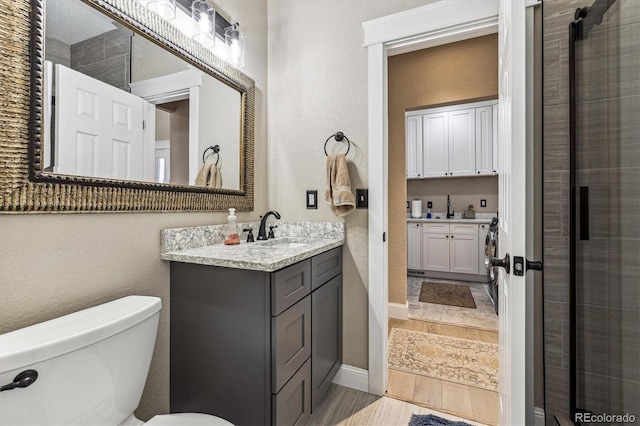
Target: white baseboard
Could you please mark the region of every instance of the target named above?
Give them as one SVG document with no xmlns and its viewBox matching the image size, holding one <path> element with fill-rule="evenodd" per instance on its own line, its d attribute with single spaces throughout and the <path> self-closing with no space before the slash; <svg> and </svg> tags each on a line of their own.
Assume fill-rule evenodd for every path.
<svg viewBox="0 0 640 426">
<path fill-rule="evenodd" d="M 407 302 L 404 304 L 400 304 L 388 302 L 388 317 L 391 318 L 403 320 L 408 320 L 409 307 Z"/>
<path fill-rule="evenodd" d="M 545 418 L 545 412 L 543 408 L 538 407 L 534 407 L 534 416 L 535 426 L 545 426 L 546 421 Z"/>
<path fill-rule="evenodd" d="M 368 382 L 368 370 L 367 370 L 352 366 L 343 364 L 338 371 L 333 380 L 333 383 L 365 392 L 368 392 L 369 383 Z"/>
</svg>

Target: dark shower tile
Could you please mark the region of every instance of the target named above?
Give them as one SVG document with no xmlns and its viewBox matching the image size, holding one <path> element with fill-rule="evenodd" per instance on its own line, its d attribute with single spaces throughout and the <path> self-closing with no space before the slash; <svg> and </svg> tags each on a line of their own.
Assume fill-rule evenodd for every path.
<svg viewBox="0 0 640 426">
<path fill-rule="evenodd" d="M 90 65 L 105 60 L 105 45 L 103 36 L 97 36 L 90 39 L 71 45 L 71 65 L 73 69 L 77 69 L 83 66 Z"/>
</svg>

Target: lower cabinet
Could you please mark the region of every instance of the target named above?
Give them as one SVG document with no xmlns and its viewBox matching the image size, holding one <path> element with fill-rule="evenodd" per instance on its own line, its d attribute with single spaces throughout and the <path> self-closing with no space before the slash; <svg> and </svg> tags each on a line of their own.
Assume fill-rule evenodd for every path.
<svg viewBox="0 0 640 426">
<path fill-rule="evenodd" d="M 422 229 L 422 270 L 431 271 L 470 274 L 478 274 L 478 225 L 474 224 L 434 223 L 424 223 Z"/>
<path fill-rule="evenodd" d="M 237 425 L 305 425 L 313 410 L 322 400 L 342 362 L 342 251 L 339 247 L 272 273 L 175 262 L 171 262 L 170 327 L 170 408 L 172 412 L 201 412 L 220 416 Z"/>
<path fill-rule="evenodd" d="M 422 269 L 422 223 L 412 223 L 407 223 L 407 269 L 416 270 Z"/>
</svg>

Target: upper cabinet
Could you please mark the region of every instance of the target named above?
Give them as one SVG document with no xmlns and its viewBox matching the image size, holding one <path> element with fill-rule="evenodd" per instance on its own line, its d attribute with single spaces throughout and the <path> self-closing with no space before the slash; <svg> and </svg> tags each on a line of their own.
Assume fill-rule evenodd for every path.
<svg viewBox="0 0 640 426">
<path fill-rule="evenodd" d="M 406 117 L 406 174 L 408 178 L 419 178 L 423 176 L 422 163 L 423 148 L 422 143 L 422 116 L 412 116 L 410 117 Z"/>
<path fill-rule="evenodd" d="M 497 174 L 497 100 L 406 112 L 407 178 L 455 177 L 462 176 L 480 176 Z"/>
</svg>

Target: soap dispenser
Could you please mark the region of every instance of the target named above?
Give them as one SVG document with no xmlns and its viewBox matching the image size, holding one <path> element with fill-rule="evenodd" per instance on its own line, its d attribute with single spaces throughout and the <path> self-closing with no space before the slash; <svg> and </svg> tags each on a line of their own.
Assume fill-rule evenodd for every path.
<svg viewBox="0 0 640 426">
<path fill-rule="evenodd" d="M 228 224 L 227 226 L 224 243 L 226 245 L 236 245 L 240 244 L 240 240 L 238 232 L 236 223 L 235 208 L 229 208 Z"/>
</svg>

